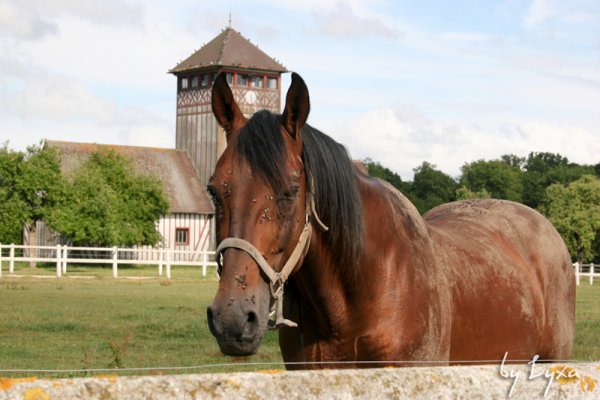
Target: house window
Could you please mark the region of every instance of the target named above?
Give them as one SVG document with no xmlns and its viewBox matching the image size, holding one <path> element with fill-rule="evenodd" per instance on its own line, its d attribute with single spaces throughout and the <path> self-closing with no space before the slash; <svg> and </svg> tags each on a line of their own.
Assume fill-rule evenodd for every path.
<svg viewBox="0 0 600 400">
<path fill-rule="evenodd" d="M 277 78 L 272 77 L 268 77 L 267 80 L 267 88 L 270 89 L 277 89 Z"/>
<path fill-rule="evenodd" d="M 202 75 L 202 82 L 201 80 L 202 87 L 206 87 L 209 86 L 209 74 L 206 74 Z"/>
<path fill-rule="evenodd" d="M 188 78 L 186 77 L 187 78 L 182 78 L 181 81 L 181 89 L 187 89 L 188 87 Z"/>
<path fill-rule="evenodd" d="M 192 88 L 196 88 L 198 87 L 198 83 L 199 81 L 198 76 L 194 76 L 192 77 L 191 86 Z"/>
<path fill-rule="evenodd" d="M 231 86 L 233 86 L 233 74 L 231 73 L 226 73 L 226 77 L 227 83 Z"/>
<path fill-rule="evenodd" d="M 189 228 L 176 228 L 175 235 L 175 244 L 178 245 L 188 245 L 189 243 Z"/>
</svg>

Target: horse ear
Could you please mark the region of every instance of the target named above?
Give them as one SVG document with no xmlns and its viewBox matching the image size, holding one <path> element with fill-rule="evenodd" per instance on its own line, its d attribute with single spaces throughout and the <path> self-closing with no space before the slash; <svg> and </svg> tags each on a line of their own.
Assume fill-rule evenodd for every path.
<svg viewBox="0 0 600 400">
<path fill-rule="evenodd" d="M 246 120 L 235 100 L 226 78 L 226 74 L 224 72 L 220 72 L 215 78 L 212 89 L 212 110 L 220 126 L 223 127 L 226 133 L 226 139 L 229 140 L 231 133 L 242 125 Z"/>
<path fill-rule="evenodd" d="M 293 139 L 298 140 L 301 129 L 305 125 L 310 109 L 310 103 L 308 89 L 303 79 L 297 73 L 292 73 L 292 81 L 286 96 L 286 101 L 285 108 L 282 114 L 282 124 L 284 128 Z"/>
</svg>

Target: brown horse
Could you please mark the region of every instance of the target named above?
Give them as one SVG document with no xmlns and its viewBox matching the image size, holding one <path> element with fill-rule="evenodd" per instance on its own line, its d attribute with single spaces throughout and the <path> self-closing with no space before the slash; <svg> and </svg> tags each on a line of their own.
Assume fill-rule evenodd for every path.
<svg viewBox="0 0 600 400">
<path fill-rule="evenodd" d="M 227 148 L 219 159 L 208 189 L 215 199 L 220 280 L 215 300 L 208 308 L 208 325 L 225 355 L 254 355 L 269 324 L 280 328 L 280 348 L 287 368 L 312 368 L 338 366 L 406 365 L 501 360 L 507 351 L 509 360 L 528 360 L 537 355 L 545 359 L 567 359 L 573 345 L 575 290 L 571 260 L 561 237 L 544 217 L 526 206 L 503 200 L 481 200 L 457 202 L 439 206 L 421 217 L 413 205 L 391 185 L 359 172 L 342 146 L 306 123 L 310 107 L 307 85 L 294 73 L 282 116 L 263 110 L 246 119 L 237 105 L 222 73 L 213 84 L 212 103 L 214 115 L 227 134 Z"/>
</svg>

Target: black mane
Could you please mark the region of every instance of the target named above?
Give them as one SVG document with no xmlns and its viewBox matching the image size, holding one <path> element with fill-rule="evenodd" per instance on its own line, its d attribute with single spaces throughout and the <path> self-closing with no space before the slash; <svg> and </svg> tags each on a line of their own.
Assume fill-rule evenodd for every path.
<svg viewBox="0 0 600 400">
<path fill-rule="evenodd" d="M 325 134 L 307 125 L 302 129 L 303 159 L 307 179 L 312 178 L 314 182 L 315 204 L 318 215 L 329 229 L 324 235 L 342 266 L 358 265 L 361 256 L 364 232 L 364 219 L 362 206 L 354 173 L 355 167 L 345 148 Z M 280 116 L 265 110 L 258 112 L 249 120 L 240 133 L 236 148 L 237 154 L 247 160 L 256 175 L 262 177 L 277 193 L 287 187 L 286 171 L 282 167 L 285 161 L 285 144 L 281 131 Z"/>
</svg>

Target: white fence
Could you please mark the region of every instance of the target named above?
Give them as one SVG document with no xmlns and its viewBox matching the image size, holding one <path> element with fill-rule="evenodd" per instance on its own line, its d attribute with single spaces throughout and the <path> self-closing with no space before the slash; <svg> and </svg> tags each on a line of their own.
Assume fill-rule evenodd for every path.
<svg viewBox="0 0 600 400">
<path fill-rule="evenodd" d="M 600 279 L 600 265 L 595 265 L 594 263 L 586 264 L 580 264 L 576 262 L 573 264 L 575 272 L 576 285 L 580 286 L 580 281 L 581 277 L 589 277 L 589 285 L 593 285 L 594 278 Z"/>
<path fill-rule="evenodd" d="M 163 276 L 163 269 L 167 279 L 171 279 L 171 266 L 202 266 L 202 276 L 206 276 L 208 267 L 218 266 L 214 260 L 214 252 L 207 251 L 180 250 L 145 248 L 125 248 L 75 247 L 62 245 L 50 246 L 44 246 L 6 245 L 0 244 L 0 278 L 3 272 L 4 262 L 8 263 L 8 272 L 13 275 L 15 262 L 47 262 L 56 264 L 56 276 L 60 277 L 67 272 L 68 263 L 83 264 L 112 264 L 112 277 L 118 278 L 118 265 L 158 265 L 158 276 Z M 580 285 L 581 277 L 589 277 L 589 285 L 593 285 L 594 278 L 600 279 L 600 265 L 573 263 L 576 284 Z"/>
<path fill-rule="evenodd" d="M 112 277 L 118 278 L 118 265 L 158 265 L 158 276 L 163 276 L 163 268 L 167 279 L 171 279 L 171 266 L 202 266 L 202 275 L 206 276 L 208 266 L 214 267 L 218 266 L 214 260 L 214 252 L 210 251 L 176 250 L 169 249 L 129 248 L 72 247 L 63 245 L 50 246 L 0 245 L 0 278 L 4 263 L 8 262 L 8 272 L 13 275 L 15 262 L 47 262 L 56 264 L 56 276 L 60 277 L 67 272 L 67 264 L 112 264 Z"/>
</svg>

